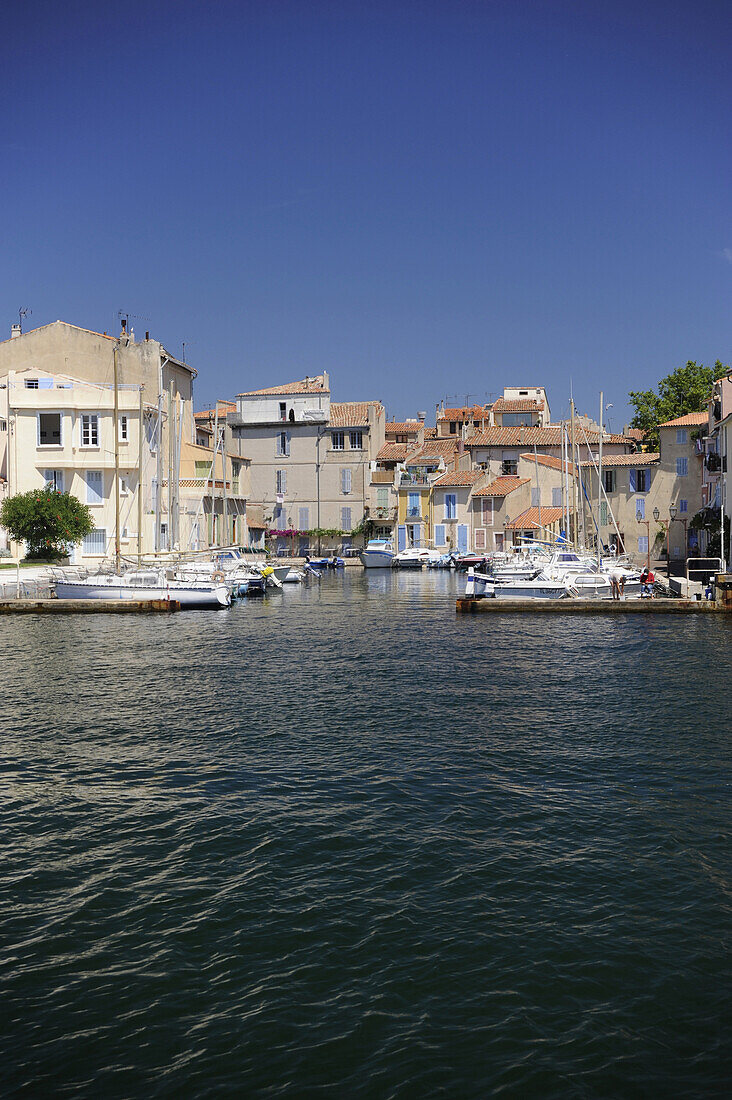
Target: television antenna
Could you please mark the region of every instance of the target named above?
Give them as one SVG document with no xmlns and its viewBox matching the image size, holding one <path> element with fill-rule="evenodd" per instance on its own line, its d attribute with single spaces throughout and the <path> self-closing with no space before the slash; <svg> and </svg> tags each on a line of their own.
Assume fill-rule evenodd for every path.
<svg viewBox="0 0 732 1100">
<path fill-rule="evenodd" d="M 145 322 L 150 324 L 152 320 L 148 317 L 133 314 L 123 310 L 118 310 L 117 315 L 119 319 L 124 318 L 129 326 L 129 320 L 131 319 Z"/>
<path fill-rule="evenodd" d="M 22 333 L 23 320 L 25 316 L 32 314 L 32 310 L 26 307 L 21 307 L 18 312 L 21 331 Z"/>
</svg>

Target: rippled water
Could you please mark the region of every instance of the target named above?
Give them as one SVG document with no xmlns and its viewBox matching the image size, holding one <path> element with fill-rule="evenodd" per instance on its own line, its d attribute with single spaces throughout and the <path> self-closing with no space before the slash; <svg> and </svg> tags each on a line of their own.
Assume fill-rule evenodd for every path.
<svg viewBox="0 0 732 1100">
<path fill-rule="evenodd" d="M 225 611 L 154 615 L 2 619 L 1 907 L 0 912 L 0 1090 L 3 1096 L 100 1096 L 547 1097 L 723 1095 L 728 1083 L 729 764 L 729 667 L 732 623 L 718 617 L 455 616 L 453 577 L 354 573 Z"/>
</svg>

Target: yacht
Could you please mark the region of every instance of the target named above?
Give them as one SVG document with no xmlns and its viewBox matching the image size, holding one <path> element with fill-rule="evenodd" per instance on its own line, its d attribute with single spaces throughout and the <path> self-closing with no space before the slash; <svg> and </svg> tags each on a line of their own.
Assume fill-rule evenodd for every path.
<svg viewBox="0 0 732 1100">
<path fill-rule="evenodd" d="M 376 538 L 369 540 L 364 550 L 360 552 L 359 556 L 364 568 L 391 568 L 395 557 L 393 540 L 386 538 Z"/>
<path fill-rule="evenodd" d="M 184 608 L 216 608 L 229 606 L 231 602 L 231 586 L 218 578 L 169 579 L 164 569 L 149 568 L 123 574 L 98 574 L 76 578 L 56 578 L 54 582 L 55 596 L 60 599 L 93 599 L 150 600 L 177 601 Z"/>
</svg>

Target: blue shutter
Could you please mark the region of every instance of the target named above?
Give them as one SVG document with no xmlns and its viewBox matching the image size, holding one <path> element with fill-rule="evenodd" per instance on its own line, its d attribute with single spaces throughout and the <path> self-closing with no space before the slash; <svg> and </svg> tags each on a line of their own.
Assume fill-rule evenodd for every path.
<svg viewBox="0 0 732 1100">
<path fill-rule="evenodd" d="M 100 471 L 86 471 L 87 493 L 87 503 L 92 505 L 101 504 L 103 501 L 103 473 Z"/>
<path fill-rule="evenodd" d="M 561 488 L 554 487 L 552 490 L 552 507 L 561 507 L 562 503 L 561 496 L 562 498 L 562 492 Z"/>
<path fill-rule="evenodd" d="M 435 546 L 442 546 L 446 545 L 446 537 L 445 533 L 446 529 L 444 525 L 435 525 Z"/>
<path fill-rule="evenodd" d="M 459 524 L 457 530 L 457 538 L 458 550 L 461 552 L 467 552 L 468 546 L 468 529 L 467 525 Z"/>
<path fill-rule="evenodd" d="M 641 519 L 645 520 L 645 497 L 640 496 L 636 502 L 636 513 Z"/>
<path fill-rule="evenodd" d="M 299 528 L 301 531 L 305 531 L 309 529 L 309 508 L 305 507 L 301 507 L 299 510 Z"/>
<path fill-rule="evenodd" d="M 420 513 L 420 494 L 416 492 L 408 492 L 408 516 L 418 516 Z"/>
<path fill-rule="evenodd" d="M 398 527 L 398 551 L 400 552 L 406 549 L 407 543 L 407 530 L 406 525 L 399 524 Z"/>
<path fill-rule="evenodd" d="M 341 510 L 341 529 L 345 531 L 350 531 L 352 527 L 351 520 L 351 507 L 343 507 Z"/>
<path fill-rule="evenodd" d="M 629 489 L 632 494 L 636 492 L 636 469 L 629 469 Z"/>
<path fill-rule="evenodd" d="M 351 492 L 352 474 L 351 470 L 348 468 L 343 468 L 341 471 L 341 489 L 342 493 L 347 494 Z"/>
<path fill-rule="evenodd" d="M 287 431 L 286 438 L 286 455 L 289 456 L 290 454 L 291 437 L 291 433 Z"/>
<path fill-rule="evenodd" d="M 52 389 L 54 384 L 52 378 L 39 378 L 38 383 L 38 389 Z"/>
</svg>

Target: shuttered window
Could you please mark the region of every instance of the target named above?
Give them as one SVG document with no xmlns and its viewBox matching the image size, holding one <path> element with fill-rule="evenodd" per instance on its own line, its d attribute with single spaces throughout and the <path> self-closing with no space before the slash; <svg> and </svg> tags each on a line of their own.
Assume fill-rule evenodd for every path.
<svg viewBox="0 0 732 1100">
<path fill-rule="evenodd" d="M 85 475 L 87 487 L 87 499 L 86 503 L 90 505 L 98 505 L 103 503 L 103 471 L 86 471 Z"/>
<path fill-rule="evenodd" d="M 483 526 L 493 526 L 493 497 L 482 498 L 482 522 Z"/>
<path fill-rule="evenodd" d="M 63 471 L 59 470 L 44 470 L 44 478 L 47 488 L 59 493 L 63 493 Z"/>
<path fill-rule="evenodd" d="M 688 476 L 688 458 L 684 457 L 680 457 L 676 459 L 676 475 L 679 477 L 684 477 Z"/>
<path fill-rule="evenodd" d="M 446 546 L 446 529 L 443 524 L 435 525 L 435 546 Z"/>
<path fill-rule="evenodd" d="M 352 481 L 352 472 L 350 468 L 341 468 L 341 492 L 348 495 L 351 491 Z"/>
<path fill-rule="evenodd" d="M 552 507 L 561 507 L 562 503 L 561 496 L 562 498 L 562 492 L 561 488 L 554 487 L 552 490 Z"/>
<path fill-rule="evenodd" d="M 287 490 L 287 475 L 285 470 L 276 470 L 276 493 L 283 496 Z"/>
<path fill-rule="evenodd" d="M 82 546 L 82 553 L 89 555 L 104 555 L 106 551 L 106 529 L 95 529 L 83 539 Z"/>
<path fill-rule="evenodd" d="M 444 498 L 445 520 L 452 520 L 456 518 L 456 494 L 452 493 L 445 493 Z"/>
<path fill-rule="evenodd" d="M 351 518 L 351 507 L 341 507 L 341 529 L 344 531 L 351 531 L 352 527 Z"/>
</svg>

